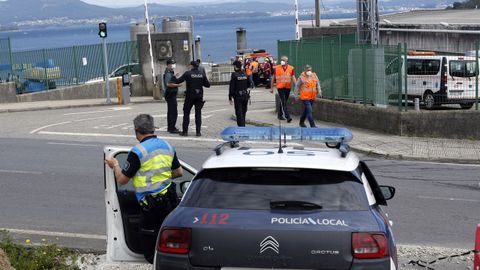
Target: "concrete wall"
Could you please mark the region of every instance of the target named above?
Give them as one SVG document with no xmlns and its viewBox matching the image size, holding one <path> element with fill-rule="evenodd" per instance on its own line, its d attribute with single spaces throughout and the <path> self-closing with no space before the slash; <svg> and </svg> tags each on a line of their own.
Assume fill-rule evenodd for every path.
<svg viewBox="0 0 480 270">
<path fill-rule="evenodd" d="M 99 82 L 67 87 L 59 89 L 45 91 L 26 94 L 18 95 L 14 101 L 21 102 L 43 101 L 50 100 L 66 100 L 83 99 L 106 98 L 106 93 L 103 81 Z M 132 96 L 146 96 L 143 78 L 142 76 L 132 76 Z M 117 79 L 110 79 L 110 98 L 117 98 Z"/>
<path fill-rule="evenodd" d="M 7 83 L 0 83 L 0 103 L 12 103 L 17 101 L 16 96 L 16 88 L 15 83 L 11 82 Z"/>
<path fill-rule="evenodd" d="M 155 33 L 151 34 L 154 63 L 155 71 L 158 83 L 157 88 L 153 88 L 153 81 L 150 58 L 148 38 L 148 35 L 144 34 L 139 34 L 138 36 L 140 57 L 140 63 L 142 66 L 142 70 L 145 80 L 147 92 L 148 95 L 152 95 L 156 99 L 161 99 L 162 97 L 160 91 L 163 87 L 163 74 L 166 67 L 166 60 L 171 57 L 162 57 L 160 51 L 161 46 L 159 45 L 162 42 L 170 41 L 172 49 L 172 57 L 177 63 L 176 73 L 182 74 L 187 70 L 187 66 L 193 58 L 192 43 L 192 38 L 191 33 L 184 32 L 186 33 Z"/>
<path fill-rule="evenodd" d="M 376 107 L 337 101 L 325 100 L 317 100 L 314 106 L 314 118 L 318 120 L 367 129 L 389 134 L 403 136 L 448 138 L 457 139 L 480 139 L 480 112 L 469 110 L 422 111 L 398 112 L 397 109 L 384 109 Z M 303 105 L 300 101 L 296 101 L 292 98 L 288 102 L 289 110 L 292 115 L 300 116 L 303 111 Z M 277 95 L 277 109 L 279 100 Z"/>
<path fill-rule="evenodd" d="M 451 27 L 447 30 L 473 30 L 478 31 L 478 34 L 467 34 L 453 33 L 435 32 L 435 29 L 444 30 L 444 27 L 435 25 L 418 25 L 414 27 L 417 29 L 432 29 L 431 31 L 425 32 L 415 32 L 415 29 L 411 29 L 411 32 L 403 32 L 395 31 L 395 28 L 408 29 L 412 28 L 412 25 L 397 25 L 391 30 L 384 30 L 380 31 L 380 43 L 386 45 L 396 45 L 399 43 L 407 43 L 407 47 L 410 49 L 420 49 L 447 52 L 464 53 L 470 51 L 475 50 L 475 42 L 480 41 L 480 27 L 476 26 L 463 26 Z"/>
</svg>

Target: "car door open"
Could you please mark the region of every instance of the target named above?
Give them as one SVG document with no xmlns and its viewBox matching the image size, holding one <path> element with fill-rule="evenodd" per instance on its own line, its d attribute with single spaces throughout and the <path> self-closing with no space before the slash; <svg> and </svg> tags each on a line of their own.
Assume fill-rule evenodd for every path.
<svg viewBox="0 0 480 270">
<path fill-rule="evenodd" d="M 135 195 L 135 190 L 131 180 L 125 185 L 119 185 L 116 181 L 113 171 L 105 164 L 104 182 L 105 190 L 106 218 L 107 222 L 106 226 L 107 234 L 107 260 L 112 261 L 119 261 L 142 262 L 144 261 L 140 239 L 141 239 L 139 224 L 140 222 L 140 208 Z M 121 165 L 125 164 L 130 148 L 126 147 L 104 147 L 104 158 L 115 157 Z M 197 171 L 191 166 L 180 160 L 183 171 L 183 176 L 174 180 L 175 183 L 183 182 L 187 180 L 191 180 Z M 180 198 L 183 195 L 178 184 L 177 187 L 177 193 Z"/>
</svg>

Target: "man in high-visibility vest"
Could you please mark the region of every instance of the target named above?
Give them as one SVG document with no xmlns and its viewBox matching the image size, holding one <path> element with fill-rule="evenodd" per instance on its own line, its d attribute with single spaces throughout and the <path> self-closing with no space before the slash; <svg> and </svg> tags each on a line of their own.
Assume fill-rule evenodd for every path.
<svg viewBox="0 0 480 270">
<path fill-rule="evenodd" d="M 175 186 L 171 179 L 183 176 L 183 170 L 177 157 L 175 149 L 166 141 L 154 135 L 155 129 L 153 117 L 147 114 L 140 114 L 133 120 L 136 137 L 140 143 L 132 148 L 122 169 L 117 159 L 113 158 L 106 159 L 105 163 L 114 170 L 114 174 L 118 184 L 125 185 L 132 179 L 135 190 L 136 197 L 141 208 L 140 223 L 140 227 L 142 234 L 142 241 L 143 253 L 146 260 L 153 264 L 157 236 L 162 223 L 165 218 L 178 205 L 178 199 Z"/>
<path fill-rule="evenodd" d="M 280 65 L 275 66 L 275 71 L 273 74 L 271 88 L 270 92 L 273 93 L 273 88 L 276 87 L 280 100 L 278 111 L 278 119 L 283 120 L 287 120 L 288 124 L 292 121 L 287 108 L 287 104 L 291 89 L 291 83 L 296 84 L 296 80 L 294 71 L 294 67 L 288 64 L 288 57 L 282 55 Z"/>
<path fill-rule="evenodd" d="M 306 127 L 305 123 L 305 119 L 309 119 L 310 127 L 316 127 L 313 116 L 312 110 L 317 96 L 321 95 L 321 89 L 318 77 L 313 71 L 312 73 L 312 68 L 310 65 L 306 65 L 304 70 L 298 80 L 295 87 L 295 98 L 300 98 L 304 105 L 304 111 L 300 119 L 299 127 Z"/>
</svg>

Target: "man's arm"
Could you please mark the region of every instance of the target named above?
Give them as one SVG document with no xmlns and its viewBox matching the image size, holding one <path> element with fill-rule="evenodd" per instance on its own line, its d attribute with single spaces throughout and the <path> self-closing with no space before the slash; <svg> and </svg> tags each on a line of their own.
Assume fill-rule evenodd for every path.
<svg viewBox="0 0 480 270">
<path fill-rule="evenodd" d="M 292 76 L 291 74 L 292 78 L 291 76 L 294 85 L 298 84 L 297 83 L 297 81 L 295 75 L 294 69 L 292 69 Z"/>
<path fill-rule="evenodd" d="M 175 78 L 175 76 L 172 80 L 174 83 L 179 84 L 183 83 L 186 79 L 186 76 L 187 72 L 186 72 L 179 78 Z"/>
<path fill-rule="evenodd" d="M 175 152 L 172 162 L 172 167 L 171 165 L 172 173 L 172 179 L 180 177 L 183 175 L 183 169 L 181 166 L 180 161 L 179 161 L 176 153 Z"/>
<path fill-rule="evenodd" d="M 116 180 L 119 184 L 123 185 L 127 184 L 130 179 L 130 178 L 123 174 L 122 170 L 117 159 L 115 158 L 111 158 L 113 159 L 106 159 L 105 162 L 109 167 L 113 169 Z"/>
<path fill-rule="evenodd" d="M 173 179 L 183 176 L 183 168 L 180 166 L 179 168 L 172 170 L 172 179 Z"/>
<path fill-rule="evenodd" d="M 234 78 L 234 73 L 231 74 L 231 79 L 229 85 L 229 96 L 228 94 L 229 101 L 232 101 L 233 96 L 234 92 L 234 87 L 235 81 L 234 83 L 235 76 Z"/>
<path fill-rule="evenodd" d="M 211 88 L 209 87 L 211 86 L 209 81 L 206 75 L 204 75 L 203 78 L 203 86 L 207 88 Z"/>
</svg>

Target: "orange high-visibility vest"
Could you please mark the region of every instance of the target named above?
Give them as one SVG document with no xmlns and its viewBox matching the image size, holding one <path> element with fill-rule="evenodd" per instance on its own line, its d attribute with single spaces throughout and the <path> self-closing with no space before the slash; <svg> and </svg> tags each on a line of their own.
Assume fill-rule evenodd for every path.
<svg viewBox="0 0 480 270">
<path fill-rule="evenodd" d="M 307 75 L 303 72 L 299 79 L 302 82 L 299 91 L 299 95 L 301 100 L 315 100 L 316 98 L 317 89 L 318 79 L 317 75 L 313 72 L 311 77 L 305 76 Z"/>
<path fill-rule="evenodd" d="M 252 74 L 252 65 L 251 63 L 245 66 L 247 67 L 245 68 L 246 74 L 247 76 L 251 76 Z"/>
<path fill-rule="evenodd" d="M 251 64 L 251 69 L 253 73 L 258 73 L 258 71 L 259 63 L 255 61 L 254 60 Z"/>
<path fill-rule="evenodd" d="M 284 69 L 282 65 L 277 65 L 275 69 L 275 75 L 276 87 L 277 89 L 284 88 L 291 88 L 291 78 L 294 74 L 294 67 L 290 65 L 288 65 L 286 70 Z"/>
</svg>

